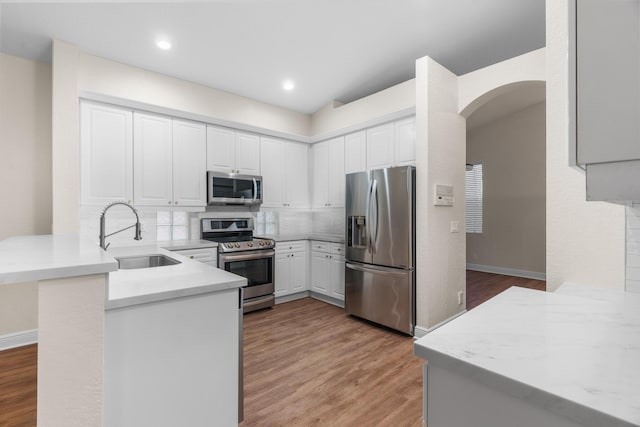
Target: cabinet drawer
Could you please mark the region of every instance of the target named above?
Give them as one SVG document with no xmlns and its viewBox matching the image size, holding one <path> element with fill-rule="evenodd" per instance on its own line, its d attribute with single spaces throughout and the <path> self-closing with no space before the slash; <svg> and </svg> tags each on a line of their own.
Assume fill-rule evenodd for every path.
<svg viewBox="0 0 640 427">
<path fill-rule="evenodd" d="M 287 241 L 283 242 L 276 242 L 276 253 L 285 253 L 305 251 L 306 249 L 306 241 Z"/>
<path fill-rule="evenodd" d="M 186 257 L 200 262 L 207 263 L 213 263 L 217 264 L 217 248 L 203 248 L 201 249 L 175 250 L 174 252 Z"/>
<path fill-rule="evenodd" d="M 344 256 L 345 250 L 345 245 L 341 243 L 331 243 L 330 246 L 330 253 L 336 255 L 340 255 Z"/>
<path fill-rule="evenodd" d="M 316 241 L 312 241 L 311 244 L 311 248 L 313 251 L 326 252 L 330 252 L 330 245 L 328 242 Z"/>
</svg>

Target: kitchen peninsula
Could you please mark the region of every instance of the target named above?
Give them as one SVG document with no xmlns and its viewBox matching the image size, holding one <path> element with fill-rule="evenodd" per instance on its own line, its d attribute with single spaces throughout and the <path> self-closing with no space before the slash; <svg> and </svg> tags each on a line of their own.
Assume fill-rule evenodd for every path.
<svg viewBox="0 0 640 427">
<path fill-rule="evenodd" d="M 9 238 L 0 242 L 0 285 L 37 281 L 39 298 L 38 359 L 38 426 L 106 426 L 110 410 L 109 392 L 113 387 L 132 386 L 118 381 L 127 378 L 130 372 L 122 371 L 122 357 L 128 357 L 126 366 L 136 366 L 135 351 L 149 344 L 150 349 L 165 337 L 181 337 L 181 342 L 163 343 L 168 348 L 175 347 L 177 359 L 166 353 L 144 360 L 147 370 L 138 372 L 138 380 L 146 374 L 149 381 L 142 386 L 156 386 L 154 397 L 173 386 L 171 371 L 160 377 L 153 377 L 165 360 L 180 361 L 180 353 L 185 347 L 202 349 L 204 355 L 216 345 L 220 346 L 215 335 L 208 340 L 202 337 L 199 329 L 177 331 L 178 326 L 195 326 L 193 316 L 180 316 L 189 310 L 210 311 L 209 320 L 221 313 L 231 316 L 234 323 L 224 323 L 228 330 L 223 339 L 224 344 L 233 343 L 231 348 L 224 348 L 232 363 L 223 367 L 230 387 L 223 390 L 227 404 L 222 425 L 234 425 L 237 421 L 237 395 L 229 392 L 238 388 L 238 336 L 238 288 L 247 283 L 245 279 L 161 249 L 154 245 L 112 249 L 107 253 L 96 244 L 73 235 L 47 235 Z M 175 265 L 131 270 L 118 270 L 118 261 L 112 257 L 136 256 L 149 254 L 163 255 L 179 262 Z M 198 360 L 215 371 L 212 375 L 218 375 L 220 359 Z M 154 414 L 162 414 L 162 406 L 157 399 Z M 220 331 L 220 326 L 202 323 L 206 327 Z M 208 385 L 211 393 L 220 384 Z M 188 395 L 184 389 L 176 388 L 175 392 Z M 156 323 L 165 316 L 165 324 Z M 140 392 L 140 388 L 132 387 L 132 392 Z M 171 330 L 167 325 L 172 323 L 176 325 Z M 120 377 L 109 372 L 119 372 Z"/>
<path fill-rule="evenodd" d="M 418 340 L 414 347 L 415 354 L 427 360 L 424 369 L 424 418 L 430 426 L 466 425 L 499 427 L 516 425 L 522 427 L 549 425 L 560 427 L 591 426 L 640 426 L 640 306 L 637 299 L 618 296 L 597 298 L 570 294 L 571 288 L 555 293 L 513 287 Z"/>
</svg>

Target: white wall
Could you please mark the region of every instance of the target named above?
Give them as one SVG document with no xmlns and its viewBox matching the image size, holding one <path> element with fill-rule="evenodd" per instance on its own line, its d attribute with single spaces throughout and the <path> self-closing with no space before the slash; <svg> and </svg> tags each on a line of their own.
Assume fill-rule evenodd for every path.
<svg viewBox="0 0 640 427">
<path fill-rule="evenodd" d="M 581 171 L 569 167 L 568 150 L 568 0 L 546 0 L 546 39 L 547 53 L 546 66 L 547 114 L 547 289 L 553 291 L 566 280 L 586 285 L 623 289 L 625 277 L 625 207 L 601 202 L 586 202 L 585 177 Z"/>
<path fill-rule="evenodd" d="M 355 125 L 360 125 L 374 119 L 414 108 L 416 104 L 416 81 L 412 79 L 350 103 L 342 105 L 332 103 L 312 115 L 311 122 L 310 134 L 319 140 L 326 139 L 323 135 L 332 135 L 337 132 Z"/>
<path fill-rule="evenodd" d="M 51 202 L 52 193 L 51 178 L 51 69 L 50 65 L 0 53 L 0 167 L 0 239 L 18 235 L 47 234 L 51 232 L 52 215 Z M 0 286 L 0 336 L 37 328 L 37 283 L 23 283 Z"/>
<path fill-rule="evenodd" d="M 465 134 L 466 126 L 465 119 L 458 114 L 458 77 L 427 56 L 416 61 L 416 212 L 416 324 L 423 330 L 428 329 L 464 310 L 466 304 L 458 304 L 458 292 L 464 291 L 466 286 L 464 225 L 465 219 Z M 452 207 L 434 206 L 434 184 L 453 185 L 455 201 Z M 459 233 L 450 233 L 451 221 L 458 221 Z"/>
<path fill-rule="evenodd" d="M 510 269 L 536 273 L 544 277 L 546 270 L 546 195 L 546 158 L 545 103 L 538 104 L 510 114 L 467 132 L 467 163 L 483 163 L 483 233 L 467 233 L 467 264 Z"/>
</svg>

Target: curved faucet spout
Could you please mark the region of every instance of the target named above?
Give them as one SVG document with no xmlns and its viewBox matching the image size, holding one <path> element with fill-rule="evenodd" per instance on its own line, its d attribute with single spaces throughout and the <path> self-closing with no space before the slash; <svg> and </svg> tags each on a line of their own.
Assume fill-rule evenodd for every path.
<svg viewBox="0 0 640 427">
<path fill-rule="evenodd" d="M 134 227 L 135 227 L 135 231 L 134 240 L 141 240 L 141 225 L 138 213 L 136 209 L 128 203 L 120 201 L 116 201 L 109 204 L 104 208 L 101 214 L 100 219 L 100 247 L 106 251 L 110 243 L 108 244 L 105 243 L 106 237 L 108 237 Z M 132 210 L 135 215 L 136 219 L 136 223 L 130 226 L 126 227 L 122 229 L 109 234 L 105 234 L 106 213 L 109 209 L 116 205 L 123 205 L 128 207 Z"/>
</svg>

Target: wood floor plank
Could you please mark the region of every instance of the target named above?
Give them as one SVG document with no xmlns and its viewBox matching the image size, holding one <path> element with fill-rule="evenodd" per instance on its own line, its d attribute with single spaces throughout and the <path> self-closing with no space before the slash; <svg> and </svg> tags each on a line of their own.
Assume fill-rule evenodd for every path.
<svg viewBox="0 0 640 427">
<path fill-rule="evenodd" d="M 37 387 L 37 344 L 6 350 L 0 352 L 0 427 L 30 427 L 36 425 Z"/>
</svg>

